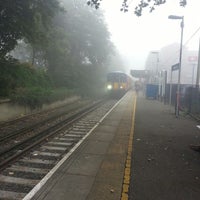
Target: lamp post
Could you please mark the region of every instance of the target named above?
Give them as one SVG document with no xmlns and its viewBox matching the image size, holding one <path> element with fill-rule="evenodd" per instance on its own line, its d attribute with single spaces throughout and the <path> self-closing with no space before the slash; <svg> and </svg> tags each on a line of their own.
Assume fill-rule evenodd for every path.
<svg viewBox="0 0 200 200">
<path fill-rule="evenodd" d="M 200 69 L 200 38 L 199 40 L 199 44 L 198 57 L 197 71 L 196 82 L 196 86 L 198 92 L 199 89 L 199 83 Z"/>
<path fill-rule="evenodd" d="M 158 73 L 158 69 L 159 57 L 159 52 L 157 51 L 151 51 L 151 54 L 155 54 L 156 56 L 156 73 Z"/>
<path fill-rule="evenodd" d="M 157 55 L 156 56 L 156 67 L 154 76 L 156 84 L 158 82 L 157 77 L 158 79 L 158 70 L 159 56 L 159 52 L 157 51 L 152 51 L 149 53 Z"/>
<path fill-rule="evenodd" d="M 179 115 L 180 98 L 180 84 L 181 72 L 182 56 L 182 48 L 183 36 L 184 20 L 184 16 L 181 16 L 171 15 L 167 17 L 170 19 L 181 19 L 181 36 L 180 47 L 179 62 L 178 78 L 177 92 L 176 97 L 176 110 L 175 112 L 177 118 Z"/>
</svg>

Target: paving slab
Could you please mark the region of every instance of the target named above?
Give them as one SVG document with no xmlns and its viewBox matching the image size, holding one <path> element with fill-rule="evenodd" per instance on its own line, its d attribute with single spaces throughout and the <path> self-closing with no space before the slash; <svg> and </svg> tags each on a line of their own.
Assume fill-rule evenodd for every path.
<svg viewBox="0 0 200 200">
<path fill-rule="evenodd" d="M 123 181 L 124 171 L 128 147 L 128 142 L 131 128 L 132 116 L 132 112 L 134 92 L 129 92 L 125 98 L 121 102 L 100 124 L 69 158 L 67 161 L 66 160 L 32 199 L 36 200 L 53 200 L 51 199 L 66 200 L 115 200 L 120 199 Z"/>
<path fill-rule="evenodd" d="M 88 189 L 89 191 L 94 181 L 94 177 L 85 176 L 83 175 L 78 175 L 80 176 L 70 174 L 66 174 L 59 178 L 59 186 L 61 187 L 56 187 L 56 191 L 55 188 L 51 188 L 46 195 L 46 196 L 41 195 L 40 198 L 50 200 L 59 200 L 63 199 L 70 200 L 83 200 L 87 197 L 88 193 Z"/>
<path fill-rule="evenodd" d="M 196 200 L 200 199 L 200 154 L 191 150 L 189 147 L 190 144 L 195 144 L 200 143 L 200 131 L 195 127 L 198 123 L 189 116 L 182 112 L 180 114 L 178 119 L 174 114 L 174 108 L 164 104 L 156 100 L 149 100 L 139 96 L 137 103 L 135 122 L 134 138 L 132 159 L 131 182 L 129 194 L 129 200 Z"/>
</svg>

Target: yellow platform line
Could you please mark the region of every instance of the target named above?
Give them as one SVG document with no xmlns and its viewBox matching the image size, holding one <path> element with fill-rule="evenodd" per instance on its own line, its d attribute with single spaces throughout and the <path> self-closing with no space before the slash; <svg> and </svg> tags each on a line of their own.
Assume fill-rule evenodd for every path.
<svg viewBox="0 0 200 200">
<path fill-rule="evenodd" d="M 125 166 L 124 174 L 124 178 L 122 188 L 121 200 L 128 200 L 128 194 L 130 182 L 131 172 L 131 159 L 133 144 L 134 127 L 135 121 L 135 115 L 137 99 L 136 93 L 134 96 L 133 108 L 132 117 L 132 121 L 130 133 L 128 145 L 128 149 L 126 161 Z"/>
</svg>

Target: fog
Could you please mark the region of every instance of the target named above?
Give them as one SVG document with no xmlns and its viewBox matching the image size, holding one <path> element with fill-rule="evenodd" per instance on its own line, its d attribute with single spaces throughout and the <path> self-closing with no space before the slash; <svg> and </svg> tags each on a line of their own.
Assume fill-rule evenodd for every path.
<svg viewBox="0 0 200 200">
<path fill-rule="evenodd" d="M 180 20 L 172 20 L 167 18 L 170 15 L 184 16 L 185 24 L 184 28 L 183 41 L 184 48 L 183 56 L 182 71 L 185 77 L 181 75 L 183 83 L 191 84 L 195 83 L 196 63 L 187 61 L 194 55 L 197 57 L 197 53 L 199 42 L 199 13 L 200 1 L 196 0 L 190 0 L 185 7 L 179 7 L 179 0 L 167 0 L 167 3 L 157 7 L 151 14 L 148 7 L 144 9 L 141 17 L 135 16 L 134 11 L 135 7 L 141 0 L 128 1 L 130 11 L 125 13 L 120 11 L 123 0 L 102 0 L 99 10 L 87 5 L 87 1 L 77 0 L 59 0 L 64 8 L 65 12 L 60 12 L 56 9 L 51 21 L 45 21 L 46 17 L 40 17 L 49 25 L 48 29 L 41 25 L 40 19 L 35 23 L 35 27 L 31 29 L 32 24 L 28 21 L 25 25 L 30 28 L 31 34 L 24 27 L 22 31 L 18 25 L 19 36 L 16 38 L 11 35 L 11 42 L 5 39 L 1 43 L 9 43 L 4 49 L 2 44 L 2 56 L 6 56 L 6 52 L 22 62 L 26 62 L 36 67 L 45 69 L 57 87 L 65 87 L 80 91 L 81 95 L 85 95 L 85 91 L 91 91 L 96 92 L 96 88 L 101 87 L 105 82 L 106 73 L 111 71 L 122 70 L 128 72 L 132 69 L 147 69 L 150 71 L 154 71 L 155 77 L 164 70 L 170 74 L 170 67 L 178 62 L 181 31 L 180 24 Z M 47 14 L 48 6 L 44 6 L 40 16 Z M 14 31 L 5 28 L 1 33 L 10 36 L 9 31 Z M 8 26 L 7 20 L 4 20 L 4 27 L 15 27 L 15 22 L 12 26 Z M 21 23 L 21 14 L 13 17 L 18 19 Z M 23 3 L 22 7 L 26 11 L 27 4 Z M 152 54 L 150 58 L 151 52 L 157 52 L 157 54 Z M 14 48 L 17 41 L 19 44 Z M 12 48 L 15 51 L 9 52 Z M 178 82 L 175 78 L 173 82 Z M 5 85 L 8 83 L 6 79 Z M 50 5 L 50 3 L 45 4 Z"/>
<path fill-rule="evenodd" d="M 199 22 L 200 13 L 199 10 L 200 5 L 200 1 L 196 0 L 192 0 L 188 1 L 186 7 L 179 7 L 179 0 L 169 0 L 164 4 L 156 7 L 156 9 L 150 14 L 148 8 L 144 9 L 144 11 L 141 17 L 137 17 L 134 13 L 134 9 L 139 0 L 135 1 L 130 1 L 129 11 L 126 14 L 120 11 L 122 0 L 110 0 L 108 1 L 104 0 L 101 5 L 101 9 L 103 9 L 105 13 L 105 17 L 108 28 L 111 34 L 112 43 L 113 42 L 117 48 L 119 52 L 123 57 L 124 62 L 127 67 L 127 71 L 132 68 L 137 69 L 145 69 L 145 63 L 149 53 L 152 51 L 158 51 L 168 45 L 175 43 L 180 43 L 180 37 L 181 31 L 180 24 L 180 20 L 174 20 L 168 19 L 168 15 L 173 15 L 184 16 L 184 24 L 183 45 L 185 45 L 191 50 L 198 50 L 199 38 L 199 34 L 198 29 L 200 25 Z"/>
</svg>

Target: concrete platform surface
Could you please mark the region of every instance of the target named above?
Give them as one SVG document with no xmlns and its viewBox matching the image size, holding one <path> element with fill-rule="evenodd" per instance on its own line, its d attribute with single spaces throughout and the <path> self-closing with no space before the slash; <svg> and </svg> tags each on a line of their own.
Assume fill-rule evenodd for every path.
<svg viewBox="0 0 200 200">
<path fill-rule="evenodd" d="M 174 107 L 170 106 L 156 100 L 144 99 L 146 98 L 138 96 L 137 103 L 135 121 L 134 136 L 132 160 L 131 171 L 131 181 L 129 195 L 129 200 L 200 200 L 200 153 L 192 150 L 189 145 L 192 144 L 200 144 L 200 130 L 196 127 L 199 123 L 183 112 L 180 112 L 179 118 L 176 118 L 174 111 L 176 111 Z"/>
<path fill-rule="evenodd" d="M 134 98 L 134 92 L 129 92 L 123 100 L 118 105 L 100 124 L 69 158 L 51 177 L 47 182 L 35 195 L 32 199 L 37 200 L 120 200 L 121 198 L 124 175 L 124 171 L 126 162 L 132 122 Z"/>
</svg>

